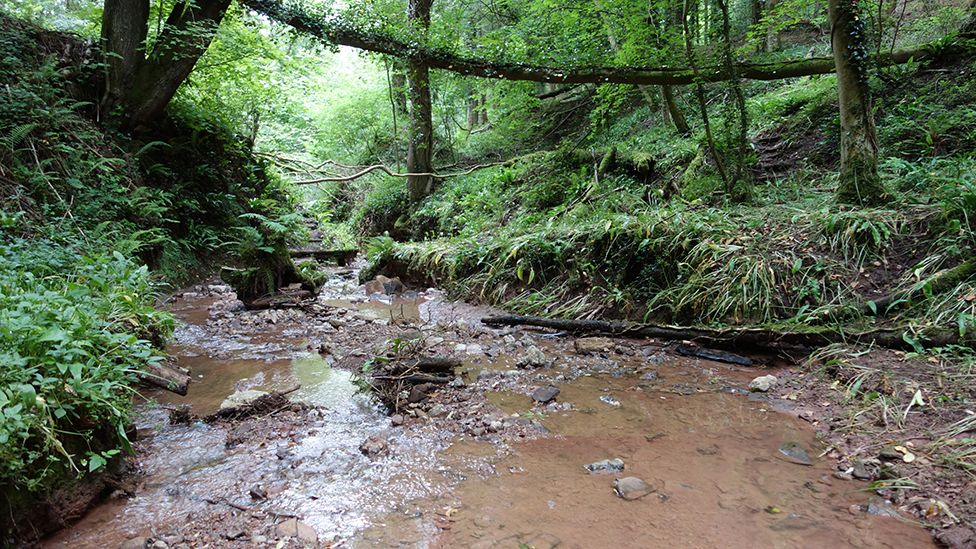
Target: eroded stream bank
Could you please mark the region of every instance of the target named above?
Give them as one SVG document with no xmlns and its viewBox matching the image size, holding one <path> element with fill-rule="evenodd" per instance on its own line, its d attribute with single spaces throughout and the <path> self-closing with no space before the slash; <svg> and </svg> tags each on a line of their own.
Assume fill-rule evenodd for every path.
<svg viewBox="0 0 976 549">
<path fill-rule="evenodd" d="M 46 542 L 48 547 L 242 547 L 325 546 L 378 547 L 772 547 L 924 547 L 932 544 L 929 534 L 867 490 L 867 484 L 835 477 L 836 467 L 807 421 L 775 409 L 776 403 L 744 390 L 752 378 L 768 372 L 673 355 L 666 345 L 651 341 L 584 341 L 527 330 L 492 330 L 477 322 L 486 310 L 446 301 L 438 291 L 369 297 L 354 282 L 356 272 L 339 269 L 315 305 L 298 309 L 244 312 L 226 287 L 212 284 L 183 293 L 170 306 L 183 322 L 170 349 L 181 366 L 191 369 L 194 379 L 187 397 L 148 392 L 135 417 L 140 435 L 130 482 L 76 525 Z M 419 396 L 403 417 L 388 418 L 370 397 L 357 392 L 354 375 L 369 358 L 387 353 L 391 341 L 416 341 L 423 354 L 463 358 L 455 381 Z M 296 387 L 288 397 L 307 406 L 281 406 L 237 421 L 170 423 L 170 410 L 186 404 L 197 417 L 215 412 L 226 398 Z M 614 493 L 615 479 L 637 476 L 648 485 L 639 499 L 625 500 Z M 622 472 L 589 473 L 586 464 L 619 457 L 625 465 Z"/>
</svg>

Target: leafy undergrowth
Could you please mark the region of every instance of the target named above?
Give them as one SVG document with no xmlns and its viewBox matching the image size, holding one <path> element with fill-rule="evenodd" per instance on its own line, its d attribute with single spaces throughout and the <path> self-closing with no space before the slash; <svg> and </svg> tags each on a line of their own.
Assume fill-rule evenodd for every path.
<svg viewBox="0 0 976 549">
<path fill-rule="evenodd" d="M 752 83 L 749 106 L 757 165 L 753 197 L 743 204 L 730 203 L 704 154 L 701 132 L 685 139 L 663 126 L 645 123 L 654 116 L 638 98 L 606 127 L 595 127 L 589 152 L 580 151 L 577 139 L 550 153 L 536 153 L 515 164 L 445 181 L 432 196 L 411 209 L 401 186 L 389 178 L 375 184 L 349 218 L 362 235 L 376 235 L 385 231 L 398 242 L 384 244 L 372 259 L 402 274 L 441 283 L 456 295 L 500 305 L 517 312 L 559 317 L 612 317 L 687 323 L 745 324 L 794 322 L 799 324 L 868 321 L 876 314 L 912 323 L 971 330 L 976 326 L 971 303 L 965 300 L 976 284 L 971 273 L 947 286 L 939 277 L 973 255 L 976 238 L 976 140 L 971 121 L 976 90 L 972 59 L 951 68 L 953 77 L 946 78 L 946 68 L 909 65 L 873 76 L 871 84 L 877 97 L 883 178 L 894 200 L 884 208 L 849 209 L 835 203 L 837 148 L 836 81 L 831 75 L 781 83 Z M 615 152 L 617 161 L 604 170 L 607 150 Z M 722 111 L 713 113 L 721 124 Z"/>
<path fill-rule="evenodd" d="M 181 283 L 227 259 L 242 261 L 282 255 L 287 242 L 276 230 L 279 219 L 295 208 L 286 186 L 253 157 L 248 145 L 187 101 L 171 105 L 170 116 L 151 132 L 135 138 L 100 123 L 95 90 L 103 72 L 89 44 L 74 36 L 44 31 L 0 14 L 0 138 L 0 418 L 0 484 L 3 490 L 0 546 L 7 543 L 20 518 L 65 483 L 105 467 L 112 457 L 129 448 L 124 432 L 136 372 L 160 358 L 160 349 L 172 325 L 168 316 L 154 311 L 153 303 L 159 283 Z"/>
<path fill-rule="evenodd" d="M 135 376 L 146 364 L 163 360 L 153 344 L 168 336 L 173 324 L 171 317 L 154 309 L 155 292 L 146 269 L 116 251 L 99 250 L 81 251 L 82 247 L 44 240 L 3 237 L 0 241 L 0 327 L 0 442 L 0 484 L 6 497 L 16 499 L 18 493 L 44 491 L 67 478 L 103 468 L 128 442 L 125 433 Z"/>
<path fill-rule="evenodd" d="M 620 177 L 605 177 L 598 186 L 588 176 L 568 177 L 548 191 L 534 181 L 539 164 L 481 173 L 442 189 L 413 214 L 412 225 L 429 229 L 434 239 L 389 244 L 371 255 L 377 261 L 393 261 L 403 273 L 444 283 L 450 291 L 526 313 L 563 317 L 607 316 L 698 323 L 765 323 L 788 320 L 810 323 L 829 321 L 891 293 L 909 291 L 914 299 L 899 304 L 901 313 L 971 330 L 975 320 L 965 299 L 975 284 L 970 276 L 938 295 L 927 296 L 925 290 L 945 270 L 973 254 L 976 160 L 962 157 L 920 163 L 889 163 L 889 179 L 898 185 L 900 200 L 889 208 L 852 210 L 834 207 L 825 182 L 793 181 L 768 187 L 752 204 L 719 206 L 700 201 L 647 199 L 645 187 Z"/>
</svg>

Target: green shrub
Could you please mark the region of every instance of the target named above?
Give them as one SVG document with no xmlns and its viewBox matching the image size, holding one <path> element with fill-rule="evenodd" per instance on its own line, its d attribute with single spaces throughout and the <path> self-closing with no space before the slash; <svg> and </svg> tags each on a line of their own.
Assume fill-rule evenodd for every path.
<svg viewBox="0 0 976 549">
<path fill-rule="evenodd" d="M 154 310 L 154 291 L 145 266 L 140 267 L 117 252 L 84 253 L 50 241 L 3 238 L 0 247 L 0 347 L 0 475 L 0 485 L 8 489 L 40 491 L 69 475 L 94 471 L 104 467 L 108 459 L 129 445 L 125 434 L 135 373 L 147 365 L 163 360 L 151 342 L 161 343 L 174 326 L 170 315 Z"/>
</svg>

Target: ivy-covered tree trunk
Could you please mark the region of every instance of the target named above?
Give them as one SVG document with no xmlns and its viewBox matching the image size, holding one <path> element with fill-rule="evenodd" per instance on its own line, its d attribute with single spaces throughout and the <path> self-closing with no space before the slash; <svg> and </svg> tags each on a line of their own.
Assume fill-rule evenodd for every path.
<svg viewBox="0 0 976 549">
<path fill-rule="evenodd" d="M 105 106 L 112 108 L 120 106 L 122 127 L 134 130 L 150 125 L 160 117 L 180 86 L 187 78 L 198 60 L 208 48 L 231 0 L 180 0 L 174 5 L 148 57 L 145 48 L 148 28 L 149 0 L 106 0 L 103 21 L 102 39 L 108 70 Z"/>
<path fill-rule="evenodd" d="M 732 169 L 730 175 L 732 188 L 730 194 L 734 200 L 745 200 L 752 196 L 752 179 L 749 167 L 751 151 L 748 135 L 748 113 L 744 94 L 739 76 L 735 66 L 731 30 L 729 7 L 727 0 L 717 0 L 717 4 L 721 14 L 721 32 L 723 40 L 722 55 L 726 65 L 733 76 L 728 83 L 732 98 L 732 107 L 735 112 L 736 123 L 726 120 L 727 131 L 734 132 L 734 136 L 729 136 L 734 142 L 734 151 L 731 159 Z M 731 113 L 727 112 L 727 117 L 731 118 Z"/>
<path fill-rule="evenodd" d="M 407 172 L 412 173 L 431 173 L 433 169 L 432 161 L 433 139 L 432 106 L 428 66 L 422 62 L 410 61 L 407 72 L 410 107 L 410 122 L 407 161 Z M 426 30 L 430 23 L 432 0 L 408 0 L 408 19 L 420 29 Z M 433 178 L 428 175 L 412 175 L 407 177 L 408 194 L 412 202 L 416 202 L 421 200 L 432 192 Z"/>
<path fill-rule="evenodd" d="M 772 16 L 777 4 L 777 0 L 767 0 L 767 8 L 766 10 L 767 18 L 769 18 L 765 42 L 765 47 L 767 52 L 773 52 L 780 48 L 780 38 L 775 26 L 772 21 Z"/>
<path fill-rule="evenodd" d="M 878 170 L 878 142 L 867 82 L 868 47 L 864 19 L 858 12 L 859 0 L 829 0 L 828 7 L 832 30 L 831 35 L 832 48 L 837 75 L 841 129 L 841 160 L 840 177 L 837 195 L 839 202 L 864 205 L 886 202 L 888 196 L 881 182 Z"/>
<path fill-rule="evenodd" d="M 960 32 L 968 34 L 976 34 L 976 0 L 972 0 L 968 7 L 970 13 L 969 13 L 962 26 Z"/>
<path fill-rule="evenodd" d="M 406 71 L 406 64 L 398 59 L 393 62 L 391 69 L 391 84 L 395 107 L 398 113 L 405 115 L 409 114 L 409 104 L 407 92 L 408 89 Z"/>
</svg>

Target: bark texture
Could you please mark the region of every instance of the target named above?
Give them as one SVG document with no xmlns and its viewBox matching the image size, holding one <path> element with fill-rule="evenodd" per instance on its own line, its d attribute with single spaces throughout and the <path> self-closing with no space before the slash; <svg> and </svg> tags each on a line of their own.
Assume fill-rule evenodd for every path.
<svg viewBox="0 0 976 549">
<path fill-rule="evenodd" d="M 188 77 L 196 63 L 208 48 L 229 5 L 231 0 L 182 0 L 174 6 L 156 43 L 151 54 L 138 74 L 129 99 L 129 125 L 134 129 L 148 124 L 159 117 L 172 99 L 179 87 Z"/>
<path fill-rule="evenodd" d="M 827 328 L 817 331 L 809 330 L 794 332 L 752 327 L 717 329 L 701 327 L 681 327 L 594 320 L 566 320 L 513 315 L 482 318 L 482 323 L 492 327 L 507 326 L 533 326 L 579 334 L 607 334 L 620 337 L 651 338 L 670 340 L 687 340 L 717 348 L 735 350 L 754 349 L 810 352 L 814 349 L 836 343 L 864 345 L 879 345 L 890 349 L 913 350 L 913 346 L 903 335 L 910 334 L 918 342 L 926 346 L 942 346 L 950 344 L 976 345 L 976 336 L 971 333 L 961 337 L 958 330 L 934 328 L 921 328 L 915 331 L 909 326 L 871 329 L 859 333 Z"/>
<path fill-rule="evenodd" d="M 968 16 L 965 20 L 961 28 L 961 33 L 969 34 L 976 33 L 976 0 L 972 0 L 969 5 L 968 8 L 970 12 Z"/>
<path fill-rule="evenodd" d="M 866 38 L 863 28 L 863 19 L 857 12 L 858 1 L 854 0 L 830 0 L 828 5 L 830 20 L 832 25 L 831 40 L 838 82 L 839 102 L 841 129 L 841 168 L 837 196 L 841 202 L 863 205 L 884 203 L 888 197 L 883 187 L 878 170 L 878 144 L 866 73 L 868 61 Z"/>
<path fill-rule="evenodd" d="M 160 117 L 180 86 L 187 78 L 198 60 L 208 48 L 231 0 L 180 0 L 173 7 L 160 34 L 148 55 L 145 49 L 148 28 L 149 0 L 106 0 L 103 16 L 102 38 L 108 70 L 107 103 L 122 106 L 122 125 L 128 129 L 137 130 L 149 125 Z"/>
<path fill-rule="evenodd" d="M 767 52 L 775 52 L 781 45 L 779 35 L 772 20 L 772 15 L 776 7 L 777 0 L 767 0 L 767 19 L 769 17 L 766 35 L 765 44 L 765 48 Z"/>
<path fill-rule="evenodd" d="M 110 52 L 106 57 L 107 78 L 104 102 L 106 106 L 111 107 L 123 101 L 145 59 L 145 42 L 148 30 L 148 20 L 150 7 L 149 0 L 106 0 L 104 6 L 101 37 L 103 51 Z"/>
<path fill-rule="evenodd" d="M 412 174 L 426 174 L 433 171 L 432 158 L 433 144 L 432 104 L 429 77 L 429 69 L 423 60 L 410 59 L 407 74 L 408 82 L 408 93 L 410 101 L 410 115 L 409 138 L 406 164 L 408 172 Z M 430 24 L 432 0 L 408 0 L 408 19 L 416 29 L 426 31 Z M 433 188 L 433 177 L 426 175 L 408 175 L 407 180 L 408 193 L 411 201 L 417 202 L 429 195 Z"/>
</svg>

